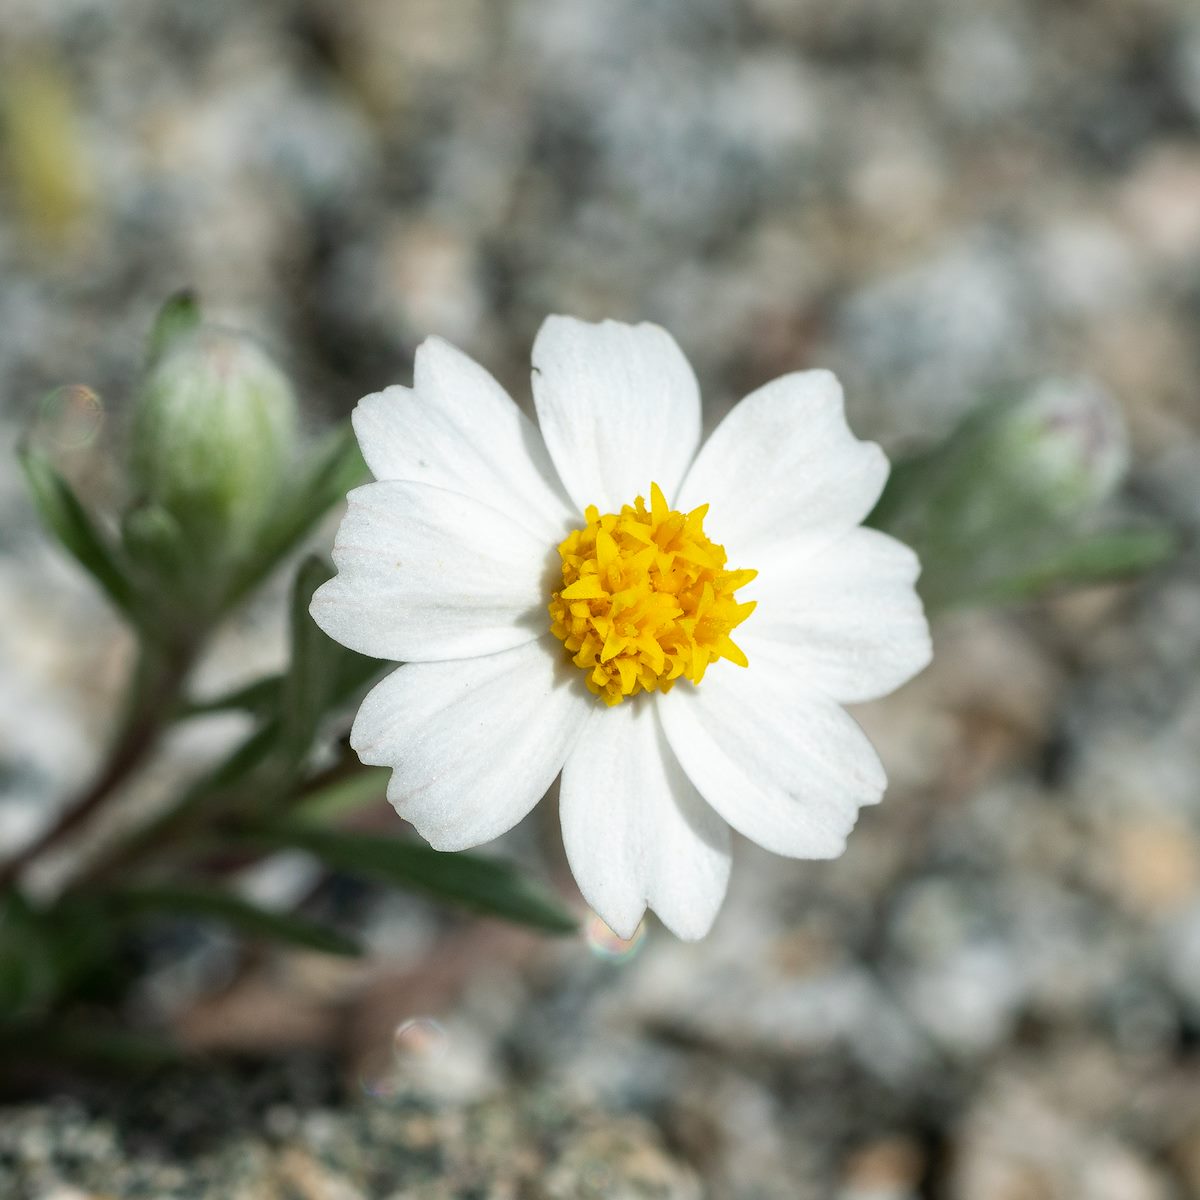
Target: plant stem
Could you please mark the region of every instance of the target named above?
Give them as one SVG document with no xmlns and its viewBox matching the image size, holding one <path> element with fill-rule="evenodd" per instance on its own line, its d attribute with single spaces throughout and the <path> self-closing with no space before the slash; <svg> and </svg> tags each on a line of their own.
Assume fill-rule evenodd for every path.
<svg viewBox="0 0 1200 1200">
<path fill-rule="evenodd" d="M 113 794 L 136 770 L 155 747 L 170 719 L 179 690 L 192 664 L 194 653 L 190 647 L 162 648 L 142 644 L 132 677 L 126 711 L 113 744 L 102 766 L 94 778 L 73 801 L 69 802 L 56 822 L 0 868 L 0 889 L 13 884 L 28 866 L 88 822 Z"/>
<path fill-rule="evenodd" d="M 276 726 L 272 723 L 256 731 L 221 764 L 187 788 L 174 804 L 153 816 L 97 860 L 90 863 L 73 882 L 75 889 L 86 888 L 104 883 L 127 871 L 150 852 L 161 854 L 168 844 L 178 845 L 198 836 L 204 822 L 211 822 L 222 810 L 221 800 L 233 795 L 270 747 L 276 734 Z"/>
</svg>

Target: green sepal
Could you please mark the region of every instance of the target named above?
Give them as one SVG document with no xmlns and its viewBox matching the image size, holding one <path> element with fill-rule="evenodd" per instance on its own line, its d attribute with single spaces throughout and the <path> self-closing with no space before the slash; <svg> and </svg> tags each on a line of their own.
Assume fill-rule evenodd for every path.
<svg viewBox="0 0 1200 1200">
<path fill-rule="evenodd" d="M 147 342 L 146 365 L 151 366 L 164 355 L 175 341 L 190 334 L 200 327 L 202 318 L 201 307 L 196 293 L 190 289 L 183 289 L 173 295 L 162 305 L 157 314 Z"/>
<path fill-rule="evenodd" d="M 175 518 L 159 505 L 145 505 L 126 512 L 121 523 L 122 544 L 132 572 L 139 578 L 139 593 L 143 600 L 142 623 L 148 633 L 168 636 L 180 632 L 180 628 L 193 629 L 208 616 L 201 582 L 192 577 L 192 562 L 183 532 Z"/>
</svg>

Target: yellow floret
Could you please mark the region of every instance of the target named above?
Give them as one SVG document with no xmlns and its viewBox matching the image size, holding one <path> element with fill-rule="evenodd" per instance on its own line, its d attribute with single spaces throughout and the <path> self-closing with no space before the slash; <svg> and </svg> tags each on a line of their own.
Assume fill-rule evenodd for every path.
<svg viewBox="0 0 1200 1200">
<path fill-rule="evenodd" d="M 733 594 L 756 576 L 755 570 L 727 570 L 725 549 L 706 538 L 703 527 L 707 504 L 685 514 L 670 509 L 658 485 L 652 484 L 649 511 L 642 496 L 616 514 L 601 514 L 594 505 L 585 510 L 586 526 L 573 532 L 559 545 L 563 586 L 553 594 L 549 608 L 552 632 L 563 642 L 574 663 L 584 671 L 588 688 L 611 706 L 641 691 L 668 691 L 680 677 L 699 685 L 709 665 L 722 657 L 744 668 L 748 660 L 729 634 L 752 613 L 755 603 L 739 603 Z"/>
</svg>

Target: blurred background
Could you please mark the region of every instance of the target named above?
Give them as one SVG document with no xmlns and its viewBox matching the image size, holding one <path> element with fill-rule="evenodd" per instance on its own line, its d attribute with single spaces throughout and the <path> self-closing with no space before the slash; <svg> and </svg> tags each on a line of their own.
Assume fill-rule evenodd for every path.
<svg viewBox="0 0 1200 1200">
<path fill-rule="evenodd" d="M 857 714 L 880 748 L 892 785 L 836 863 L 792 863 L 739 845 L 729 902 L 706 942 L 684 946 L 653 925 L 631 946 L 590 925 L 585 937 L 553 941 L 381 892 L 346 897 L 375 952 L 365 965 L 295 955 L 248 962 L 213 934 L 167 948 L 135 1003 L 223 1066 L 121 1088 L 93 1083 L 0 1113 L 0 1175 L 24 1196 L 633 1196 L 1171 1200 L 1200 1194 L 1200 561 L 1192 548 L 1200 518 L 1200 9 L 1188 0 L 475 0 L 5 0 L 0 9 L 0 845 L 25 837 L 95 764 L 130 647 L 80 575 L 49 547 L 23 494 L 10 449 L 33 426 L 89 497 L 119 492 L 122 427 L 152 314 L 171 291 L 194 286 L 214 317 L 257 333 L 296 380 L 313 432 L 346 415 L 361 394 L 410 378 L 414 346 L 436 332 L 479 359 L 527 405 L 529 346 L 545 313 L 659 321 L 675 334 L 701 378 L 709 426 L 742 394 L 785 370 L 825 365 L 844 379 L 854 428 L 897 454 L 938 437 L 987 396 L 1073 375 L 1117 398 L 1128 425 L 1132 470 L 1114 506 L 1174 523 L 1184 543 L 1176 562 L 1137 583 L 938 619 L 934 666 L 900 693 Z M 204 670 L 213 685 L 253 677 L 284 653 L 278 603 L 264 603 L 230 632 Z M 570 890 L 548 805 L 505 845 Z M 173 778 L 231 731 L 213 720 L 175 740 L 148 780 Z"/>
</svg>

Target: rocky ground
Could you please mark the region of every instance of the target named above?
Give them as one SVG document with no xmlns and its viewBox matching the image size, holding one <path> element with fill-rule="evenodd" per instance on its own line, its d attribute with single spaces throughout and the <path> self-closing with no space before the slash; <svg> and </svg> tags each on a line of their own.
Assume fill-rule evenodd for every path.
<svg viewBox="0 0 1200 1200">
<path fill-rule="evenodd" d="M 77 1098 L 0 1114 L 0 1181 L 7 1196 L 40 1196 L 79 1200 L 86 1196 L 234 1200 L 365 1200 L 376 1196 L 418 1200 L 455 1200 L 463 1196 L 535 1197 L 539 1200 L 596 1200 L 616 1196 L 639 1200 L 698 1200 L 702 1193 L 694 1172 L 672 1160 L 645 1119 L 586 1111 L 545 1089 L 446 1109 L 415 1096 L 380 1099 L 368 1106 L 349 1107 L 326 1094 L 328 1072 L 322 1064 L 296 1062 L 287 1070 L 171 1076 L 113 1103 L 111 1098 Z"/>
<path fill-rule="evenodd" d="M 694 0 L 212 3 L 7 0 L 0 25 L 0 449 L 33 421 L 93 496 L 112 495 L 125 399 L 146 324 L 165 293 L 195 284 L 220 317 L 258 331 L 296 372 L 315 427 L 385 381 L 407 379 L 415 343 L 436 331 L 487 363 L 524 399 L 529 343 L 546 311 L 660 320 L 678 336 L 706 388 L 710 423 L 738 393 L 797 365 L 831 366 L 845 378 L 857 427 L 895 450 L 935 435 L 988 393 L 1064 373 L 1084 373 L 1121 400 L 1135 464 L 1118 506 L 1175 522 L 1184 552 L 1151 579 L 1010 611 L 959 613 L 939 623 L 935 665 L 910 688 L 860 713 L 887 762 L 893 787 L 837 863 L 791 864 L 741 846 L 730 900 L 709 940 L 685 947 L 654 927 L 632 948 L 602 933 L 554 945 L 490 925 L 452 922 L 401 897 L 358 895 L 346 900 L 378 953 L 365 968 L 275 958 L 233 973 L 228 947 L 206 943 L 164 964 L 138 1003 L 171 1017 L 197 1048 L 306 1055 L 299 1066 L 154 1075 L 134 1091 L 78 1085 L 0 1114 L 0 1194 L 43 1200 L 98 1196 L 624 1196 L 876 1200 L 1179 1200 L 1200 1193 L 1200 517 L 1200 14 L 1189 0 Z M 91 762 L 126 648 L 77 579 L 42 546 L 11 468 L 0 471 L 0 837 L 17 838 Z M 264 616 L 225 656 L 267 665 L 280 642 Z M 510 839 L 562 877 L 550 817 Z M 67 404 L 57 386 L 78 381 L 97 399 Z"/>
</svg>

